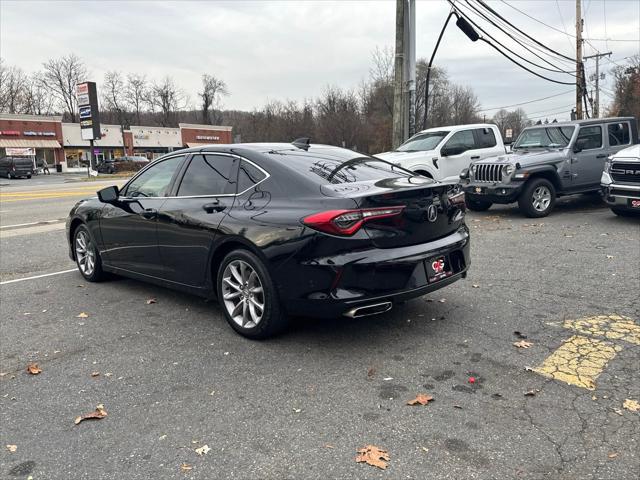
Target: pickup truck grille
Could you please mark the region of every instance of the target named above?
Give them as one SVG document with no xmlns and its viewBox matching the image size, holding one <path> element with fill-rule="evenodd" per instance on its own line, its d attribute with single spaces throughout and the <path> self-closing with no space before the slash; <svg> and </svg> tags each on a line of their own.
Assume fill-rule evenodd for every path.
<svg viewBox="0 0 640 480">
<path fill-rule="evenodd" d="M 503 165 L 497 164 L 476 164 L 476 171 L 474 177 L 476 181 L 481 182 L 502 182 L 502 169 Z"/>
<path fill-rule="evenodd" d="M 617 162 L 613 161 L 610 171 L 611 176 L 614 181 L 640 183 L 640 163 L 626 162 Z"/>
</svg>

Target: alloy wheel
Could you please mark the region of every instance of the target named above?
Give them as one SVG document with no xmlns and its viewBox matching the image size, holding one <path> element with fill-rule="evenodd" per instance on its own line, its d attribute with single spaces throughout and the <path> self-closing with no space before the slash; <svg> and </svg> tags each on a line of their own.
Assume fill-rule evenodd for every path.
<svg viewBox="0 0 640 480">
<path fill-rule="evenodd" d="M 533 190 L 532 201 L 532 205 L 535 210 L 539 212 L 543 212 L 547 210 L 551 202 L 551 193 L 549 189 L 544 185 L 540 185 Z"/>
<path fill-rule="evenodd" d="M 95 265 L 96 257 L 95 250 L 89 237 L 86 231 L 82 230 L 76 235 L 75 245 L 75 249 L 78 266 L 81 271 L 85 276 L 90 277 L 93 273 L 95 269 Z"/>
<path fill-rule="evenodd" d="M 229 315 L 235 323 L 244 328 L 252 328 L 258 325 L 262 319 L 264 313 L 265 303 L 265 299 L 263 287 L 259 277 L 253 267 L 246 262 L 241 260 L 233 260 L 226 267 L 223 273 L 222 280 L 222 299 Z"/>
</svg>

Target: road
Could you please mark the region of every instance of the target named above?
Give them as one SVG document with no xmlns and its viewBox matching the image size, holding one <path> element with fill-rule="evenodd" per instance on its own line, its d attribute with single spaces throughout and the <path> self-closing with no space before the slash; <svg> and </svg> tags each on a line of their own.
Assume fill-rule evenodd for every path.
<svg viewBox="0 0 640 480">
<path fill-rule="evenodd" d="M 400 305 L 384 315 L 353 320 L 343 318 L 330 321 L 295 319 L 290 332 L 269 341 L 248 341 L 229 329 L 215 303 L 123 278 L 92 285 L 73 272 L 0 285 L 0 478 L 67 479 L 229 478 L 248 479 L 402 478 L 475 479 L 636 479 L 640 473 L 640 415 L 627 400 L 640 400 L 640 225 L 637 219 L 617 218 L 594 197 L 582 196 L 561 200 L 552 216 L 539 220 L 524 219 L 513 207 L 497 207 L 467 216 L 473 235 L 470 277 L 426 297 Z M 48 183 L 0 186 L 2 218 L 0 276 L 3 282 L 70 269 L 62 228 L 37 230 L 44 225 L 4 228 L 11 225 L 62 219 L 77 199 L 104 183 L 73 183 L 51 178 Z M 386 471 L 355 462 L 356 450 L 370 444 L 388 450 L 391 459 Z M 74 418 L 91 411 L 102 403 L 109 416 L 74 426 Z M 435 398 L 425 406 L 405 405 L 420 392 Z M 25 372 L 27 362 L 37 362 L 43 372 L 34 376 Z M 527 337 L 528 348 L 517 348 L 516 330 Z M 211 450 L 200 457 L 194 450 L 206 444 Z M 13 454 L 4 445 L 16 445 Z"/>
</svg>

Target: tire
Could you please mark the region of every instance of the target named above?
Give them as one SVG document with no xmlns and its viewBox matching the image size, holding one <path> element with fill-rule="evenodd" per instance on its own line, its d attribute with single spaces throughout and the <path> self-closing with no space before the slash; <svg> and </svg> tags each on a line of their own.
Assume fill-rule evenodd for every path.
<svg viewBox="0 0 640 480">
<path fill-rule="evenodd" d="M 465 200 L 466 207 L 470 210 L 479 212 L 488 210 L 492 206 L 492 202 L 485 201 L 472 199 L 467 197 Z"/>
<path fill-rule="evenodd" d="M 86 280 L 92 282 L 98 282 L 104 280 L 106 275 L 102 268 L 101 258 L 92 239 L 86 226 L 81 224 L 74 232 L 73 237 L 73 246 L 75 254 L 76 262 L 79 271 Z"/>
<path fill-rule="evenodd" d="M 32 177 L 32 175 L 27 175 L 27 179 L 31 179 Z"/>
<path fill-rule="evenodd" d="M 262 261 L 254 254 L 247 250 L 239 249 L 231 252 L 224 258 L 218 270 L 216 281 L 216 291 L 220 306 L 227 321 L 234 330 L 241 335 L 253 339 L 261 339 L 273 336 L 285 329 L 288 323 L 286 314 L 280 303 L 275 285 Z M 258 305 L 262 305 L 262 315 Z"/>
<path fill-rule="evenodd" d="M 551 182 L 543 178 L 534 178 L 528 182 L 520 195 L 518 199 L 519 208 L 527 217 L 534 218 L 539 218 L 547 216 L 553 210 L 556 200 L 556 193 L 555 188 Z"/>
</svg>

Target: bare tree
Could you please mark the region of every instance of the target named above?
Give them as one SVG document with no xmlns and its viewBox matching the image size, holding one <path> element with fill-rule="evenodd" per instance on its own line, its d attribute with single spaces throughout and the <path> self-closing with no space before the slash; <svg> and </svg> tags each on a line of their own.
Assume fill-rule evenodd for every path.
<svg viewBox="0 0 640 480">
<path fill-rule="evenodd" d="M 41 80 L 42 76 L 42 72 L 34 72 L 27 80 L 24 90 L 24 109 L 25 113 L 36 115 L 47 115 L 51 113 L 53 104 L 52 97 L 43 84 Z"/>
<path fill-rule="evenodd" d="M 183 91 L 176 86 L 174 80 L 168 76 L 158 83 L 154 82 L 149 90 L 147 100 L 152 110 L 158 110 L 160 115 L 160 122 L 162 126 L 173 126 L 177 125 L 177 111 L 186 108 L 188 100 Z"/>
<path fill-rule="evenodd" d="M 4 111 L 10 113 L 20 113 L 24 110 L 25 90 L 28 79 L 24 72 L 21 69 L 14 66 L 9 67 L 4 65 L 3 61 L 0 58 L 0 111 Z"/>
<path fill-rule="evenodd" d="M 203 90 L 199 94 L 201 101 L 202 122 L 205 124 L 210 124 L 218 121 L 215 110 L 219 105 L 221 95 L 222 96 L 228 95 L 228 89 L 226 83 L 222 80 L 211 75 L 205 74 L 202 77 Z"/>
<path fill-rule="evenodd" d="M 88 75 L 88 71 L 83 61 L 73 53 L 58 59 L 51 59 L 43 64 L 44 71 L 42 79 L 43 83 L 63 108 L 69 115 L 72 122 L 76 122 L 77 114 L 76 85 L 81 82 L 87 80 Z"/>
<path fill-rule="evenodd" d="M 109 71 L 105 73 L 103 84 L 101 86 L 102 104 L 102 108 L 106 110 L 114 113 L 118 123 L 122 126 L 126 125 L 127 113 L 125 95 L 125 84 L 121 73 L 117 71 Z"/>
<path fill-rule="evenodd" d="M 141 114 L 146 98 L 148 98 L 148 88 L 146 76 L 137 74 L 129 74 L 127 77 L 127 81 L 124 94 L 127 105 L 135 116 L 136 125 L 141 125 Z"/>
<path fill-rule="evenodd" d="M 614 99 L 612 104 L 608 110 L 609 116 L 634 116 L 640 119 L 640 53 L 629 58 L 626 64 L 615 67 L 612 71 L 614 79 Z"/>
</svg>

